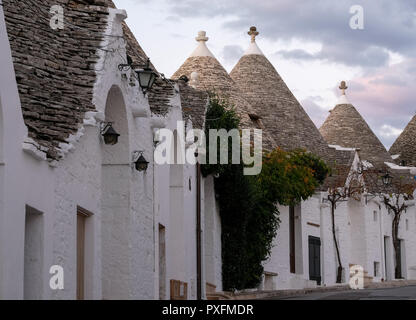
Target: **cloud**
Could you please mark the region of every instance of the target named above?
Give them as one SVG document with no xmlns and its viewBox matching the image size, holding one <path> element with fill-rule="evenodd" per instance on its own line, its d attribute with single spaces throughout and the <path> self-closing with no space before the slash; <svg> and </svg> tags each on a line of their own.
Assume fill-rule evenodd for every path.
<svg viewBox="0 0 416 320">
<path fill-rule="evenodd" d="M 308 53 L 307 51 L 300 49 L 296 49 L 292 50 L 281 50 L 276 52 L 276 54 L 281 56 L 286 59 L 297 60 L 312 60 L 319 59 L 319 57 L 315 54 Z"/>
<path fill-rule="evenodd" d="M 328 115 L 328 110 L 326 110 L 316 103 L 316 101 L 321 101 L 321 97 L 311 97 L 311 96 L 301 101 L 300 102 L 302 106 L 305 110 L 311 119 L 318 128 L 322 125 Z"/>
<path fill-rule="evenodd" d="M 338 62 L 340 61 L 345 64 L 353 66 L 358 65 L 365 65 L 365 68 L 382 66 L 387 64 L 390 57 L 389 53 L 381 48 L 373 47 L 368 47 L 363 51 L 352 55 L 350 51 L 338 46 L 330 45 L 324 45 L 320 52 L 313 54 L 301 49 L 287 50 L 281 50 L 275 53 L 286 59 L 297 60 L 322 60 Z"/>
<path fill-rule="evenodd" d="M 180 39 L 185 39 L 185 37 L 181 34 L 176 33 L 172 33 L 169 35 L 173 38 Z"/>
<path fill-rule="evenodd" d="M 354 66 L 361 66 L 365 68 L 385 66 L 390 58 L 388 52 L 398 52 L 409 57 L 416 54 L 416 1 L 410 0 L 397 1 L 385 0 L 374 1 L 370 0 L 344 0 L 340 1 L 326 0 L 299 0 L 295 2 L 291 0 L 259 0 L 255 1 L 247 0 L 232 1 L 214 0 L 209 1 L 201 0 L 169 0 L 168 6 L 172 13 L 181 17 L 200 17 L 211 18 L 227 16 L 233 18 L 224 24 L 224 28 L 239 32 L 251 25 L 257 26 L 262 36 L 272 41 L 297 39 L 322 43 L 322 50 L 319 54 L 311 55 L 301 51 L 279 52 L 293 59 L 323 59 Z M 352 30 L 348 24 L 352 16 L 349 11 L 351 6 L 358 3 L 364 7 L 364 30 Z"/>
<path fill-rule="evenodd" d="M 409 59 L 398 64 L 380 69 L 379 71 L 356 79 L 348 84 L 349 88 L 347 91 L 348 98 L 355 106 L 372 128 L 386 146 L 389 147 L 404 128 L 416 112 L 416 91 L 414 85 L 415 74 L 408 71 L 416 68 L 416 59 Z M 355 90 L 358 86 L 362 90 Z"/>
<path fill-rule="evenodd" d="M 401 134 L 403 130 L 398 128 L 396 128 L 388 124 L 383 124 L 385 125 L 382 125 L 379 131 L 379 135 L 385 138 L 396 138 Z"/>
<path fill-rule="evenodd" d="M 221 55 L 223 60 L 226 65 L 235 65 L 238 60 L 240 59 L 244 52 L 243 48 L 241 46 L 235 45 L 228 45 L 224 47 L 221 53 Z"/>
<path fill-rule="evenodd" d="M 388 150 L 397 138 L 402 132 L 404 130 L 397 128 L 396 128 L 388 124 L 384 124 L 375 132 L 382 140 Z"/>
<path fill-rule="evenodd" d="M 182 20 L 179 16 L 175 16 L 172 15 L 168 16 L 164 19 L 168 22 L 181 22 Z"/>
<path fill-rule="evenodd" d="M 354 66 L 358 65 L 362 66 L 366 68 L 373 67 L 377 67 L 387 65 L 390 56 L 386 50 L 382 48 L 374 46 L 371 46 L 359 49 L 358 50 L 350 45 L 346 44 L 346 47 L 342 47 L 337 44 L 325 44 L 322 49 L 322 51 L 317 54 L 318 58 L 336 62 L 341 62 L 346 65 Z"/>
<path fill-rule="evenodd" d="M 386 75 L 378 77 L 377 77 L 374 79 L 369 81 L 369 83 L 376 85 L 383 85 L 398 86 L 398 87 L 407 85 L 406 81 L 403 79 L 401 79 L 399 75 Z"/>
</svg>

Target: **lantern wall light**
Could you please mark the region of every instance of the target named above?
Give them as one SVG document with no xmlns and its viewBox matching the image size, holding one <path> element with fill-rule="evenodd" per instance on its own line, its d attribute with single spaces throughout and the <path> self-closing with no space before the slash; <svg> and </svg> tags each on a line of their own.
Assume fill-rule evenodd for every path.
<svg viewBox="0 0 416 320">
<path fill-rule="evenodd" d="M 140 66 L 133 63 L 131 58 L 128 56 L 126 64 L 120 64 L 118 67 L 119 71 L 123 74 L 130 69 L 134 71 L 132 74 L 139 82 L 139 84 L 144 94 L 150 91 L 155 81 L 159 76 L 154 70 L 150 68 L 150 59 L 147 59 L 145 66 Z"/>
<path fill-rule="evenodd" d="M 392 177 L 386 170 L 386 172 L 382 177 L 382 181 L 385 186 L 390 186 L 392 182 Z"/>
<path fill-rule="evenodd" d="M 102 137 L 103 137 L 105 145 L 113 145 L 117 144 L 120 134 L 117 133 L 113 127 L 113 123 L 111 122 L 101 122 L 100 127 L 100 131 Z"/>
<path fill-rule="evenodd" d="M 153 139 L 154 147 L 158 147 L 156 146 L 161 142 L 160 129 L 154 129 Z"/>
<path fill-rule="evenodd" d="M 134 151 L 133 154 L 133 165 L 134 165 L 136 170 L 140 172 L 145 171 L 146 173 L 148 166 L 149 162 L 147 161 L 143 155 L 144 151 Z"/>
</svg>

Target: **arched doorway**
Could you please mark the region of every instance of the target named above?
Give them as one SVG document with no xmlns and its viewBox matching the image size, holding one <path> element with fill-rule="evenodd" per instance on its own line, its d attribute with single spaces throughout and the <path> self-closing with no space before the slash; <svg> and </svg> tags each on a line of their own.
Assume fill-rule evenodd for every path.
<svg viewBox="0 0 416 320">
<path fill-rule="evenodd" d="M 120 135 L 117 145 L 106 145 L 102 142 L 102 218 L 102 285 L 103 299 L 129 299 L 130 277 L 130 258 L 129 249 L 131 232 L 130 227 L 130 180 L 131 175 L 130 158 L 129 135 L 128 125 L 125 102 L 121 90 L 117 86 L 113 86 L 108 94 L 105 112 L 105 122 L 112 122 L 114 128 Z"/>
</svg>

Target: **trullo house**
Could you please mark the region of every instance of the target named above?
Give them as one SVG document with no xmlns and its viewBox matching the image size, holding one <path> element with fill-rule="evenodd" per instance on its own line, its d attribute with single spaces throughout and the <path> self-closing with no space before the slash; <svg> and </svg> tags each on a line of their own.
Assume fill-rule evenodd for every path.
<svg viewBox="0 0 416 320">
<path fill-rule="evenodd" d="M 186 147 L 178 138 L 186 130 L 203 127 L 208 96 L 183 82 L 166 79 L 154 67 L 125 23 L 126 11 L 117 9 L 111 1 L 67 1 L 62 4 L 65 16 L 63 29 L 51 29 L 49 12 L 55 1 L 5 0 L 0 8 L 0 55 L 2 72 L 0 78 L 0 299 L 193 299 L 205 297 L 206 277 L 205 258 L 220 261 L 221 253 L 204 249 L 205 236 L 214 242 L 220 239 L 215 225 L 209 225 L 210 231 L 204 228 L 204 208 L 215 208 L 213 189 L 198 173 L 197 166 L 189 164 L 155 164 L 154 151 L 159 143 L 156 132 L 161 128 L 172 130 L 173 155 L 180 155 Z M 138 77 L 146 70 L 158 78 L 147 92 Z"/>
</svg>

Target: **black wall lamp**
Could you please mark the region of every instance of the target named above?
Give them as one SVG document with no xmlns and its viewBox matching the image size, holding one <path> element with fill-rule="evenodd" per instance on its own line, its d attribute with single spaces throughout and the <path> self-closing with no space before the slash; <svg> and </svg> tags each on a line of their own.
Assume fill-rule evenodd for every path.
<svg viewBox="0 0 416 320">
<path fill-rule="evenodd" d="M 101 125 L 101 135 L 103 136 L 104 142 L 107 145 L 114 145 L 118 143 L 118 137 L 121 135 L 114 130 L 112 122 L 106 122 L 108 123 L 102 122 Z"/>
<path fill-rule="evenodd" d="M 147 171 L 148 166 L 149 162 L 145 159 L 143 155 L 144 151 L 134 151 L 133 154 L 133 164 L 135 165 L 135 169 L 140 172 L 145 171 Z"/>
<path fill-rule="evenodd" d="M 382 179 L 383 184 L 386 186 L 390 186 L 392 182 L 392 177 L 386 170 L 386 173 L 381 177 Z"/>
<path fill-rule="evenodd" d="M 145 66 L 141 66 L 135 65 L 129 56 L 127 59 L 127 64 L 120 64 L 118 67 L 121 73 L 132 69 L 137 79 L 144 94 L 149 91 L 152 87 L 155 81 L 159 76 L 154 70 L 150 68 L 150 59 L 147 59 Z"/>
</svg>

